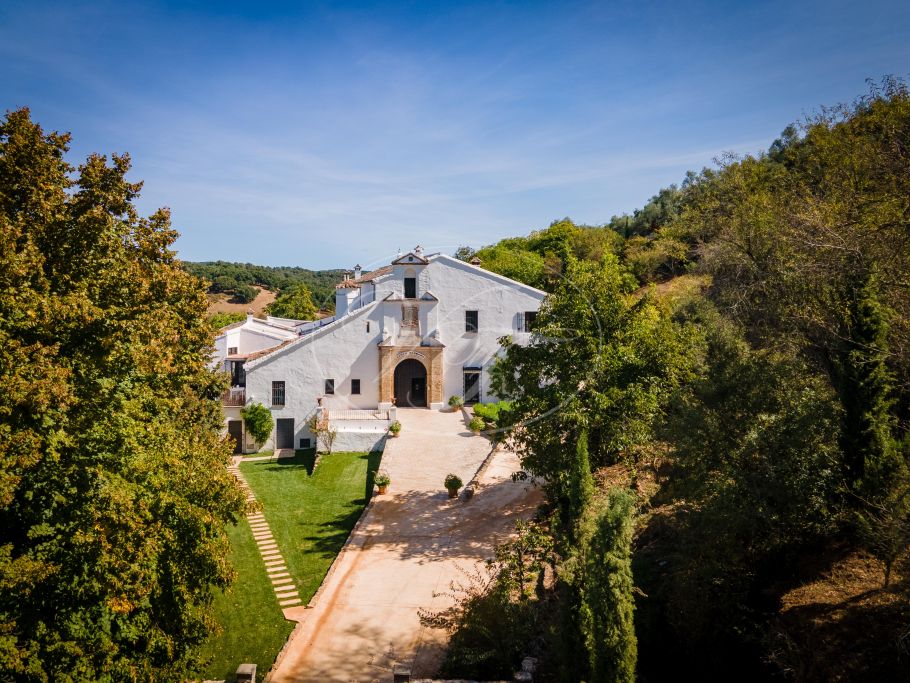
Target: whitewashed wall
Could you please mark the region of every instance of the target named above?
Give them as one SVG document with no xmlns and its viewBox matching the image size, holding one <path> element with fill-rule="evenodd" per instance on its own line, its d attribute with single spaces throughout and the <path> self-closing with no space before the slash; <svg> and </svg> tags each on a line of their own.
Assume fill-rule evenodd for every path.
<svg viewBox="0 0 910 683">
<path fill-rule="evenodd" d="M 267 356 L 247 363 L 246 390 L 247 403 L 258 402 L 270 408 L 275 419 L 295 418 L 295 447 L 299 446 L 300 438 L 314 438 L 306 424 L 315 412 L 318 397 L 323 396 L 325 379 L 335 379 L 335 396 L 325 396 L 323 405 L 330 409 L 355 409 L 376 408 L 378 401 L 378 344 L 381 340 L 379 308 L 375 303 L 358 310 L 333 324 L 303 337 L 296 342 Z M 271 406 L 272 381 L 285 381 L 285 406 Z M 361 379 L 361 395 L 351 395 L 351 379 Z M 370 332 L 366 330 L 366 321 L 370 321 Z"/>
<path fill-rule="evenodd" d="M 445 368 L 444 393 L 446 401 L 450 395 L 463 395 L 463 367 L 478 366 L 483 368 L 481 379 L 481 401 L 493 400 L 490 392 L 488 367 L 500 349 L 499 338 L 510 334 L 517 343 L 527 343 L 529 334 L 519 331 L 519 315 L 527 311 L 537 311 L 546 293 L 483 270 L 454 258 L 442 255 L 435 258 L 426 271 L 426 285 L 440 301 L 435 309 L 439 331 L 439 339 L 446 347 L 443 355 Z M 465 332 L 465 310 L 478 310 L 478 333 Z"/>
</svg>

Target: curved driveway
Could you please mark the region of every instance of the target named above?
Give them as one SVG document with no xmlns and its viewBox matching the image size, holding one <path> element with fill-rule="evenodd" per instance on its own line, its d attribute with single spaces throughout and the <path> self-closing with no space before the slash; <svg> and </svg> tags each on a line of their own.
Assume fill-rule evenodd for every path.
<svg viewBox="0 0 910 683">
<path fill-rule="evenodd" d="M 466 484 L 491 450 L 487 438 L 472 435 L 465 427 L 461 414 L 412 409 L 397 411 L 403 428 L 399 438 L 388 440 L 381 464 L 391 475 L 392 483 L 388 495 L 375 497 L 325 581 L 313 609 L 290 608 L 285 615 L 301 621 L 271 678 L 271 682 L 391 682 L 393 663 L 411 666 L 413 679 L 433 675 L 444 651 L 445 633 L 420 626 L 418 609 L 441 610 L 451 603 L 446 594 L 453 581 L 463 580 L 464 572 L 492 555 L 492 546 L 508 537 L 517 518 L 532 516 L 542 496 L 531 484 L 512 481 L 510 476 L 519 466 L 516 455 L 499 451 L 490 463 L 472 500 L 449 500 L 442 484 L 446 474 L 454 471 Z"/>
</svg>

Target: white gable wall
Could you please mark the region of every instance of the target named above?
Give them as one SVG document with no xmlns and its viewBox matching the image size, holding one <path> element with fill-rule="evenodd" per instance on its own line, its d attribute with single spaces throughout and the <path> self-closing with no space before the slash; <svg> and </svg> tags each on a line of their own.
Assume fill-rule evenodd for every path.
<svg viewBox="0 0 910 683">
<path fill-rule="evenodd" d="M 481 401 L 495 400 L 490 391 L 488 368 L 500 349 L 499 338 L 510 334 L 517 343 L 527 343 L 528 334 L 518 330 L 518 315 L 526 311 L 537 311 L 544 297 L 545 293 L 503 278 L 493 277 L 487 272 L 450 257 L 440 256 L 435 258 L 427 268 L 427 285 L 439 301 L 436 307 L 440 341 L 446 346 L 443 356 L 445 368 L 444 395 L 446 400 L 453 395 L 463 396 L 463 367 L 483 367 L 481 387 Z M 478 310 L 478 333 L 465 332 L 465 314 L 466 310 Z"/>
<path fill-rule="evenodd" d="M 364 409 L 377 407 L 379 358 L 378 345 L 381 340 L 379 328 L 381 317 L 377 304 L 372 304 L 353 313 L 329 327 L 302 338 L 296 343 L 247 364 L 246 387 L 247 404 L 257 402 L 271 408 L 274 418 L 295 418 L 295 447 L 299 447 L 300 438 L 313 437 L 306 424 L 313 415 L 317 406 L 316 398 L 324 395 L 325 379 L 335 379 L 335 396 L 325 396 L 323 405 L 331 409 Z M 272 406 L 272 381 L 285 381 L 285 406 Z M 361 379 L 361 395 L 351 395 L 351 379 Z M 366 329 L 369 320 L 370 332 Z"/>
</svg>

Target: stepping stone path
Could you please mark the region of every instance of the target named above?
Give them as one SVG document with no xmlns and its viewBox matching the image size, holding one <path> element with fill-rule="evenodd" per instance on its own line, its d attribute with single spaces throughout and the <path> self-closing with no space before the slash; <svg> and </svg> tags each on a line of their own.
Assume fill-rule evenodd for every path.
<svg viewBox="0 0 910 683">
<path fill-rule="evenodd" d="M 254 513 L 247 516 L 253 534 L 280 606 L 284 608 L 300 605 L 301 601 L 293 580 L 289 573 L 266 520 L 262 513 Z M 247 501 L 253 502 L 257 499 L 240 471 L 239 464 L 235 463 L 228 467 L 229 472 L 236 478 L 245 492 Z"/>
</svg>

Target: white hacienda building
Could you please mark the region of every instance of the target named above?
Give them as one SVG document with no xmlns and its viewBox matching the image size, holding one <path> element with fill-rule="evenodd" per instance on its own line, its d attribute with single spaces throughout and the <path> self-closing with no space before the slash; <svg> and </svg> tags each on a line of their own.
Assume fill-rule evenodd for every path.
<svg viewBox="0 0 910 683">
<path fill-rule="evenodd" d="M 356 266 L 352 276 L 336 286 L 336 312 L 333 317 L 311 322 L 271 318 L 253 319 L 225 328 L 216 340 L 216 362 L 232 375 L 232 388 L 223 398 L 228 431 L 236 438 L 238 452 L 256 450 L 257 446 L 245 435 L 240 410 L 245 405 L 258 402 L 270 408 L 276 423 L 270 443 L 257 445 L 277 449 L 305 448 L 316 444 L 308 423 L 317 412 L 328 411 L 330 423 L 338 433 L 335 450 L 367 450 L 379 447 L 397 407 L 443 408 L 450 396 L 462 396 L 466 404 L 490 399 L 489 368 L 500 349 L 499 338 L 510 334 L 517 343 L 527 342 L 530 326 L 546 293 L 444 254 L 424 255 L 419 247 L 397 258 L 389 265 L 363 275 Z"/>
</svg>

